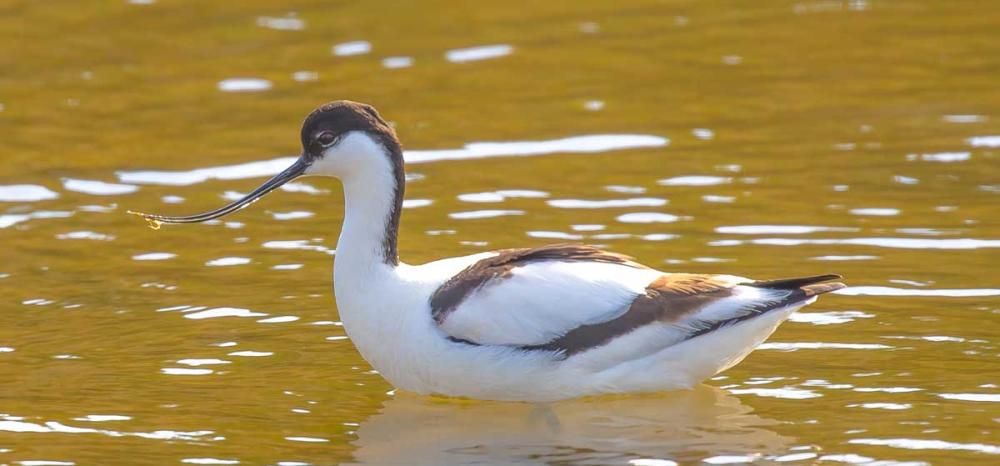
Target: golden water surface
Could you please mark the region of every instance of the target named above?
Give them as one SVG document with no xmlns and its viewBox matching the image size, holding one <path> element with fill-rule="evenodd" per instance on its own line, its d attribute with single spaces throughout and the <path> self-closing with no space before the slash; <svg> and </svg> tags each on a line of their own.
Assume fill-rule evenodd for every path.
<svg viewBox="0 0 1000 466">
<path fill-rule="evenodd" d="M 361 1 L 0 0 L 0 465 L 204 464 L 583 464 L 592 465 L 755 464 L 984 465 L 1000 463 L 1000 17 L 996 2 L 968 0 L 586 1 Z M 691 391 L 578 400 L 542 406 L 422 397 L 393 390 L 358 354 L 340 327 L 331 289 L 331 269 L 343 208 L 335 180 L 306 179 L 219 223 L 150 229 L 126 209 L 188 215 L 221 205 L 291 163 L 303 115 L 322 102 L 344 98 L 372 103 L 395 125 L 407 149 L 409 179 L 400 245 L 404 261 L 414 263 L 497 248 L 575 241 L 599 244 L 665 270 L 778 277 L 837 272 L 853 286 L 798 313 L 744 363 Z"/>
</svg>

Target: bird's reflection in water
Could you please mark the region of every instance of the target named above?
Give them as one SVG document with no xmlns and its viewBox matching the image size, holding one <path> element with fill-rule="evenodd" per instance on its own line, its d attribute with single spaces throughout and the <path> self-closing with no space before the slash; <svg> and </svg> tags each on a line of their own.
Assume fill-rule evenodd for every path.
<svg viewBox="0 0 1000 466">
<path fill-rule="evenodd" d="M 475 464 L 625 464 L 634 459 L 669 459 L 684 464 L 717 455 L 771 454 L 784 452 L 794 439 L 782 436 L 765 428 L 776 423 L 751 413 L 752 409 L 721 389 L 703 385 L 693 390 L 646 395 L 605 397 L 559 402 L 545 405 L 454 400 L 400 394 L 385 403 L 381 412 L 364 421 L 357 432 L 355 462 L 363 464 L 451 465 Z"/>
</svg>

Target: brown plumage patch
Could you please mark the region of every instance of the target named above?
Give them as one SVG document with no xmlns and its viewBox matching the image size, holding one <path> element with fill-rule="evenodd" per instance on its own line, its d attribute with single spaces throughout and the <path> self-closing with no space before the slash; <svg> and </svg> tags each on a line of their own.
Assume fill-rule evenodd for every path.
<svg viewBox="0 0 1000 466">
<path fill-rule="evenodd" d="M 572 244 L 558 244 L 532 248 L 523 248 L 499 250 L 496 256 L 483 259 L 471 265 L 454 276 L 436 290 L 430 300 L 432 315 L 437 323 L 442 323 L 450 312 L 454 310 L 472 293 L 494 280 L 510 277 L 512 269 L 535 262 L 546 261 L 615 263 L 635 267 L 646 268 L 633 261 L 631 257 L 601 250 L 592 246 Z"/>
<path fill-rule="evenodd" d="M 655 280 L 648 286 L 647 291 L 652 290 L 656 290 L 660 293 L 668 293 L 680 295 L 693 295 L 703 293 L 708 293 L 722 289 L 726 289 L 732 286 L 728 280 L 723 279 L 717 275 L 676 273 L 665 274 Z"/>
<path fill-rule="evenodd" d="M 799 289 L 804 292 L 807 297 L 815 296 L 826 293 L 846 288 L 845 284 L 837 282 L 831 283 L 822 283 L 803 286 Z"/>
<path fill-rule="evenodd" d="M 713 275 L 683 274 L 663 274 L 647 286 L 644 294 L 636 297 L 626 312 L 614 319 L 601 323 L 579 326 L 547 344 L 528 346 L 524 349 L 536 349 L 556 351 L 567 357 L 605 344 L 640 327 L 656 322 L 675 322 L 715 301 L 732 296 L 732 284 Z"/>
</svg>

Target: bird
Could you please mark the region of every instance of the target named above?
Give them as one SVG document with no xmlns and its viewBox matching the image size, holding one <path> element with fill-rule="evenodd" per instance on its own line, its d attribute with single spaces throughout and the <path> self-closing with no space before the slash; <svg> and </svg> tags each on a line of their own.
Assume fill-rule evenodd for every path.
<svg viewBox="0 0 1000 466">
<path fill-rule="evenodd" d="M 740 362 L 796 310 L 814 302 L 819 295 L 845 288 L 839 275 L 831 274 L 785 279 L 757 280 L 731 275 L 664 272 L 642 264 L 628 256 L 583 244 L 558 244 L 497 250 L 413 265 L 400 261 L 397 244 L 405 186 L 404 151 L 393 127 L 370 105 L 341 99 L 322 105 L 306 116 L 300 134 L 302 153 L 293 164 L 244 197 L 218 209 L 198 215 L 175 217 L 135 212 L 156 227 L 163 223 L 195 223 L 215 219 L 245 208 L 283 184 L 302 176 L 332 176 L 340 179 L 344 193 L 344 215 L 334 260 L 334 292 L 337 310 L 349 338 L 366 361 L 394 387 L 419 394 L 501 401 L 547 402 L 596 395 L 688 389 Z"/>
</svg>

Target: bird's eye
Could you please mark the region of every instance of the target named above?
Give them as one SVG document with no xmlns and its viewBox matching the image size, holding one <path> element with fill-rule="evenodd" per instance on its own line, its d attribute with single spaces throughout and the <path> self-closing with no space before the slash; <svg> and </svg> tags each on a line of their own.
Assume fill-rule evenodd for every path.
<svg viewBox="0 0 1000 466">
<path fill-rule="evenodd" d="M 322 146 L 327 147 L 331 145 L 336 142 L 337 138 L 332 132 L 322 132 L 317 138 L 317 140 Z"/>
</svg>

